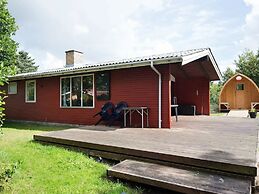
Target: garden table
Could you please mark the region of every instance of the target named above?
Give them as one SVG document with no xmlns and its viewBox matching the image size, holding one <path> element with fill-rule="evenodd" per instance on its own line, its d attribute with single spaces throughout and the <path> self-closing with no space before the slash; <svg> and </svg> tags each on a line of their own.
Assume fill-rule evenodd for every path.
<svg viewBox="0 0 259 194">
<path fill-rule="evenodd" d="M 149 123 L 148 118 L 149 114 L 148 109 L 147 107 L 127 107 L 123 109 L 124 111 L 124 127 L 128 126 L 127 125 L 127 116 L 129 113 L 129 117 L 130 127 L 132 122 L 131 118 L 132 114 L 132 113 L 137 112 L 140 116 L 141 114 L 141 125 L 143 129 L 144 125 L 144 116 L 146 116 L 146 120 L 147 124 L 146 122 L 147 127 L 149 127 Z"/>
</svg>

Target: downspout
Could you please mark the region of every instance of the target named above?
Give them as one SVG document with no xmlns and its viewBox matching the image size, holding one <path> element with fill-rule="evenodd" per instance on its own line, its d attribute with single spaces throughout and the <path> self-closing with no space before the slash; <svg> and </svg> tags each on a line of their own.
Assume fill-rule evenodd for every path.
<svg viewBox="0 0 259 194">
<path fill-rule="evenodd" d="M 161 128 L 162 119 L 161 118 L 161 108 L 162 110 L 161 103 L 161 98 L 162 100 L 161 96 L 162 96 L 161 90 L 162 86 L 161 73 L 154 67 L 153 60 L 152 60 L 150 64 L 150 66 L 153 70 L 158 76 L 159 79 L 158 80 L 159 91 L 158 92 L 158 106 L 159 104 L 158 109 L 159 109 L 158 112 L 158 127 Z"/>
</svg>

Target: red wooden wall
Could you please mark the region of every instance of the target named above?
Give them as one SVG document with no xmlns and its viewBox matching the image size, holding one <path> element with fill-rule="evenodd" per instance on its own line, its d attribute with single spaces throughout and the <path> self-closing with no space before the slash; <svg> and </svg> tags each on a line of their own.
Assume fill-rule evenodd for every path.
<svg viewBox="0 0 259 194">
<path fill-rule="evenodd" d="M 36 79 L 37 85 L 37 103 L 25 103 L 25 81 L 18 81 L 18 93 L 15 95 L 9 95 L 6 101 L 6 111 L 7 119 L 38 121 L 54 122 L 78 124 L 84 124 L 93 125 L 99 118 L 97 117 L 93 118 L 93 115 L 100 111 L 101 107 L 106 101 L 97 101 L 95 98 L 95 108 L 60 108 L 60 77 L 53 77 L 49 78 L 44 78 Z M 131 106 L 146 106 L 150 108 L 149 119 L 150 127 L 158 127 L 158 77 L 150 67 L 143 67 L 139 68 L 135 68 L 118 70 L 111 71 L 111 101 L 116 104 L 121 101 L 126 101 Z M 133 123 L 134 126 L 139 126 L 140 124 L 139 116 L 134 115 L 136 119 Z M 163 127 L 170 127 L 167 123 Z"/>
<path fill-rule="evenodd" d="M 210 111 L 209 92 L 209 83 L 210 83 L 208 79 L 202 77 L 186 78 L 178 77 L 176 78 L 175 89 L 175 95 L 177 98 L 178 104 L 183 104 L 196 105 L 196 109 L 198 115 L 199 114 L 209 115 Z"/>
<path fill-rule="evenodd" d="M 6 101 L 6 111 L 7 119 L 38 121 L 93 125 L 99 118 L 97 117 L 93 118 L 93 115 L 100 111 L 101 107 L 106 101 L 99 101 L 95 99 L 95 108 L 60 108 L 60 77 L 52 77 L 50 78 L 44 78 L 36 79 L 37 83 L 37 103 L 25 103 L 25 80 L 17 81 L 18 87 L 18 93 L 15 95 L 9 95 Z M 145 67 L 115 70 L 111 71 L 111 101 L 116 104 L 121 101 L 126 101 L 131 106 L 145 106 L 149 107 L 149 119 L 150 127 L 158 127 L 158 76 L 149 66 Z M 195 104 L 199 113 L 203 104 L 204 114 L 209 114 L 209 80 L 202 78 L 194 78 L 190 80 L 180 78 L 176 78 L 176 86 L 175 90 L 179 103 L 186 103 Z M 170 79 L 171 65 L 161 65 L 157 67 L 162 74 L 162 127 L 167 128 L 172 127 L 171 118 L 171 83 Z M 141 125 L 140 116 L 135 115 L 133 119 L 133 126 L 137 127 Z M 196 95 L 197 88 L 199 91 L 199 96 Z"/>
</svg>

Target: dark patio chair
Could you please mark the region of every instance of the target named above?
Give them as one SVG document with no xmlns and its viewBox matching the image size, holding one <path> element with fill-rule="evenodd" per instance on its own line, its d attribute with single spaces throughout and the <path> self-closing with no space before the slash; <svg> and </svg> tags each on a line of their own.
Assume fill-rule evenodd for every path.
<svg viewBox="0 0 259 194">
<path fill-rule="evenodd" d="M 109 121 L 109 126 L 111 126 L 114 122 L 119 121 L 121 125 L 122 128 L 123 125 L 123 117 L 124 119 L 123 111 L 124 113 L 123 109 L 129 106 L 128 105 L 127 103 L 122 101 L 123 102 L 119 102 L 115 107 L 115 109 Z"/>
<path fill-rule="evenodd" d="M 102 121 L 108 122 L 111 118 L 114 112 L 115 108 L 114 104 L 112 102 L 108 102 L 106 103 L 102 106 L 101 111 L 94 115 L 93 117 L 98 116 L 96 115 L 100 115 L 101 118 L 97 121 L 95 125 L 97 125 Z"/>
</svg>

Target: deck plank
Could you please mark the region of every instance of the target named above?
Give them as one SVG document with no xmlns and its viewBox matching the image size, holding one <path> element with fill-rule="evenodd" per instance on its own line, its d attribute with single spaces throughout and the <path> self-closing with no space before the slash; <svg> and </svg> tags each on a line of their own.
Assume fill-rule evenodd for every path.
<svg viewBox="0 0 259 194">
<path fill-rule="evenodd" d="M 107 170 L 108 176 L 145 184 L 162 188 L 185 193 L 204 193 L 237 194 L 246 194 L 251 193 L 251 182 L 246 179 L 232 175 L 221 174 L 216 172 L 211 173 L 207 171 L 202 171 L 201 169 L 185 168 L 178 168 L 165 166 L 152 163 L 143 162 L 131 160 L 124 160 L 124 161 L 114 166 Z"/>
<path fill-rule="evenodd" d="M 98 130 L 98 126 L 89 130 L 87 127 L 50 132 L 33 136 L 35 140 L 69 146 L 95 150 L 101 152 L 107 152 L 140 158 L 150 159 L 202 167 L 254 176 L 256 175 L 257 151 L 257 135 L 259 126 L 255 120 L 243 118 L 211 117 L 180 117 L 178 122 L 174 124 L 174 129 L 150 129 L 130 128 L 116 129 L 112 128 L 107 130 Z"/>
</svg>

